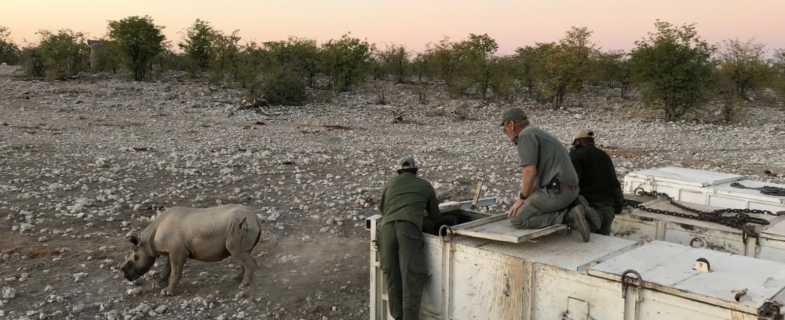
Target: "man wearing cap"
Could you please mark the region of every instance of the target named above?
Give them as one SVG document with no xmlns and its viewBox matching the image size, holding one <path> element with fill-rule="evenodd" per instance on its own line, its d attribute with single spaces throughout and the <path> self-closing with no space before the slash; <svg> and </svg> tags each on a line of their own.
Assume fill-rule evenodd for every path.
<svg viewBox="0 0 785 320">
<path fill-rule="evenodd" d="M 577 205 L 568 210 L 571 204 L 577 199 L 579 193 L 578 178 L 566 149 L 558 139 L 550 134 L 536 127 L 529 125 L 529 120 L 521 108 L 513 108 L 506 111 L 503 116 L 502 123 L 504 133 L 516 146 L 522 170 L 520 197 L 508 212 L 512 225 L 517 228 L 532 229 L 537 229 L 564 223 L 580 233 L 585 242 L 589 242 L 589 227 L 584 215 L 583 206 Z"/>
<path fill-rule="evenodd" d="M 429 182 L 416 176 L 417 168 L 413 158 L 408 157 L 401 160 L 398 165 L 398 175 L 392 178 L 385 184 L 379 206 L 379 211 L 383 217 L 380 235 L 380 264 L 385 275 L 389 299 L 389 311 L 395 320 L 418 320 L 419 316 L 423 286 L 427 272 L 423 247 L 422 226 L 426 211 L 429 218 L 436 221 L 440 215 L 437 196 L 434 189 Z"/>
<path fill-rule="evenodd" d="M 579 178 L 580 195 L 598 212 L 601 219 L 601 227 L 595 232 L 604 235 L 610 235 L 612 222 L 616 214 L 621 213 L 623 201 L 623 193 L 612 161 L 609 155 L 594 145 L 595 136 L 592 130 L 583 128 L 574 135 L 573 148 L 570 152 L 571 161 Z"/>
</svg>

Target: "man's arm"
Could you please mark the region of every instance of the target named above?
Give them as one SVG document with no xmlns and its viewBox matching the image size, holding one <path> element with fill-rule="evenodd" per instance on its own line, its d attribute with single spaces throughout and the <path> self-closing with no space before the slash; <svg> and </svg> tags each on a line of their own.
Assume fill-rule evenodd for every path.
<svg viewBox="0 0 785 320">
<path fill-rule="evenodd" d="M 536 181 L 536 165 L 525 165 L 522 170 L 521 185 L 521 192 L 526 198 L 532 195 L 536 189 L 535 183 Z M 508 217 L 513 217 L 518 209 L 524 204 L 524 200 L 519 198 L 513 205 L 508 212 Z"/>
<path fill-rule="evenodd" d="M 426 210 L 428 212 L 428 216 L 433 222 L 440 218 L 441 215 L 439 207 L 438 199 L 435 190 L 432 186 L 430 189 L 430 193 Z"/>
<path fill-rule="evenodd" d="M 523 166 L 521 182 L 521 194 L 527 197 L 534 193 L 536 189 L 535 183 L 536 177 L 536 165 L 527 165 Z"/>
</svg>

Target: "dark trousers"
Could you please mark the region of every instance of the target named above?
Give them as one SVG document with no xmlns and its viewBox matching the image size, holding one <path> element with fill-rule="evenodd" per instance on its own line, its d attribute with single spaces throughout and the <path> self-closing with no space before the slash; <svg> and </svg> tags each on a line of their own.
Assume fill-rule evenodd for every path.
<svg viewBox="0 0 785 320">
<path fill-rule="evenodd" d="M 419 315 L 422 297 L 423 285 L 427 272 L 425 264 L 425 256 L 423 250 L 423 237 L 421 232 L 415 224 L 407 221 L 393 221 L 387 223 L 382 227 L 380 237 L 380 259 L 381 267 L 385 276 L 389 300 L 390 314 L 397 320 L 419 320 Z"/>
<path fill-rule="evenodd" d="M 594 233 L 605 235 L 607 236 L 610 235 L 612 223 L 615 217 L 615 213 L 613 208 L 610 203 L 604 203 L 600 204 L 595 204 L 591 205 L 595 208 L 595 211 L 599 214 L 602 224 L 600 229 L 594 231 Z"/>
</svg>

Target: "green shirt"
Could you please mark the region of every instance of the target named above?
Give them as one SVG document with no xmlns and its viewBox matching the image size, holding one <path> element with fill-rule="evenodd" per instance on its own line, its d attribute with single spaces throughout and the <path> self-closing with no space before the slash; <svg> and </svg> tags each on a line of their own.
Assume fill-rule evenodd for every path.
<svg viewBox="0 0 785 320">
<path fill-rule="evenodd" d="M 623 196 L 613 163 L 609 155 L 592 144 L 582 146 L 576 146 L 570 153 L 571 160 L 580 180 L 580 193 L 588 202 L 597 204 L 606 203 L 613 205 L 617 212 L 619 212 L 623 201 Z"/>
<path fill-rule="evenodd" d="M 528 126 L 518 134 L 515 140 L 516 144 L 521 166 L 532 165 L 536 165 L 536 175 L 535 188 L 546 187 L 555 177 L 561 184 L 578 185 L 578 177 L 572 164 L 568 152 L 559 140 L 552 135 L 534 126 Z"/>
<path fill-rule="evenodd" d="M 382 225 L 388 222 L 396 220 L 404 220 L 414 222 L 421 230 L 425 212 L 433 220 L 439 219 L 440 215 L 438 204 L 438 200 L 434 189 L 428 181 L 417 177 L 411 173 L 405 172 L 392 178 L 385 184 L 382 197 L 379 203 L 379 210 L 383 218 Z"/>
</svg>

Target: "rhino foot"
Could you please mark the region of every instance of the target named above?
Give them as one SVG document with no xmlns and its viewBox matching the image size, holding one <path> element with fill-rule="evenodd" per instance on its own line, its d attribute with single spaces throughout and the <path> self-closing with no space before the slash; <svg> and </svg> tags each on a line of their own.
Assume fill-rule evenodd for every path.
<svg viewBox="0 0 785 320">
<path fill-rule="evenodd" d="M 248 283 L 241 283 L 239 287 L 240 290 L 243 290 L 249 287 L 251 285 Z"/>
<path fill-rule="evenodd" d="M 161 291 L 161 295 L 164 296 L 173 296 L 176 294 L 173 292 L 174 291 L 167 288 Z"/>
<path fill-rule="evenodd" d="M 152 284 L 153 289 L 157 289 L 164 288 L 168 287 L 168 281 L 158 281 L 160 282 L 156 282 Z"/>
</svg>

